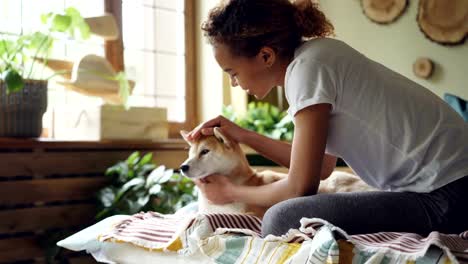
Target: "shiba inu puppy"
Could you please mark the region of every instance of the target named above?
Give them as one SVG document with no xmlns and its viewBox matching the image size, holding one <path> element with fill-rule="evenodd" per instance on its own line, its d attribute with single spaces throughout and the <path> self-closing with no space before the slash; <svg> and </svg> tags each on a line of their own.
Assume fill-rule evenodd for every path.
<svg viewBox="0 0 468 264">
<path fill-rule="evenodd" d="M 271 183 L 287 177 L 287 174 L 267 170 L 258 172 L 251 168 L 239 144 L 223 134 L 219 128 L 214 128 L 214 136 L 204 136 L 196 141 L 189 141 L 186 136 L 188 132 L 184 131 L 180 132 L 182 136 L 190 146 L 188 159 L 184 161 L 180 168 L 181 174 L 192 179 L 199 179 L 203 181 L 204 177 L 214 174 L 219 174 L 224 175 L 235 184 L 251 186 L 259 186 Z M 358 177 L 350 173 L 335 171 L 331 176 L 326 179 L 321 181 L 318 192 L 321 193 L 344 192 L 359 191 L 369 191 L 374 189 L 366 184 Z M 212 213 L 252 213 L 261 218 L 268 208 L 264 207 L 239 203 L 220 205 L 213 204 L 207 200 L 201 192 L 199 193 L 198 204 L 199 212 Z"/>
</svg>

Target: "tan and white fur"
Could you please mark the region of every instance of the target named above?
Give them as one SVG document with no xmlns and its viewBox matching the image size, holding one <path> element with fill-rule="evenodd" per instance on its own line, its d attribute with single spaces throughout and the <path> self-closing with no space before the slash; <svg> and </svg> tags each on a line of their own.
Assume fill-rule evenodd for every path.
<svg viewBox="0 0 468 264">
<path fill-rule="evenodd" d="M 181 131 L 182 137 L 187 141 L 190 146 L 188 159 L 181 165 L 180 170 L 183 176 L 193 179 L 202 179 L 207 176 L 214 174 L 220 174 L 226 176 L 233 184 L 252 186 L 259 186 L 271 183 L 287 177 L 287 174 L 267 170 L 258 172 L 251 168 L 242 149 L 238 143 L 232 140 L 222 133 L 220 129 L 216 127 L 214 130 L 214 136 L 204 136 L 196 141 L 189 141 L 186 136 L 187 132 Z M 319 186 L 318 193 L 330 193 L 360 191 L 370 191 L 375 189 L 367 185 L 358 177 L 350 173 L 335 171 L 326 179 L 321 181 Z M 199 208 L 199 212 L 212 213 L 252 213 L 261 218 L 268 208 L 259 206 L 240 203 L 236 203 L 221 205 L 217 205 L 210 202 L 205 198 L 202 192 L 199 192 L 198 204 Z"/>
</svg>

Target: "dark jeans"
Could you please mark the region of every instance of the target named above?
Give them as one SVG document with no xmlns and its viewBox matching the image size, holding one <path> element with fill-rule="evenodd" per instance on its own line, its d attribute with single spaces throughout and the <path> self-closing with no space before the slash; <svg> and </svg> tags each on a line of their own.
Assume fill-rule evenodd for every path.
<svg viewBox="0 0 468 264">
<path fill-rule="evenodd" d="M 263 218 L 262 231 L 263 236 L 269 234 L 280 235 L 285 233 L 291 228 L 299 228 L 299 221 L 302 217 L 323 219 L 344 230 L 349 234 L 359 234 L 389 231 L 418 233 L 425 236 L 432 231 L 438 231 L 442 233 L 459 233 L 468 230 L 468 175 L 444 186 L 429 193 L 401 192 L 368 192 L 346 193 L 320 194 L 290 199 L 276 204 L 267 211 Z"/>
</svg>

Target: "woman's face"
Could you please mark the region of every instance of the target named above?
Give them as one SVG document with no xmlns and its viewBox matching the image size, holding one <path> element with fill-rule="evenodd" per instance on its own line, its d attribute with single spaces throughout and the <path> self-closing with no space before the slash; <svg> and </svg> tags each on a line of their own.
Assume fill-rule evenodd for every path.
<svg viewBox="0 0 468 264">
<path fill-rule="evenodd" d="M 265 97 L 270 92 L 273 87 L 277 85 L 275 79 L 276 79 L 272 70 L 272 66 L 274 62 L 275 56 L 271 59 L 271 54 L 266 54 L 262 51 L 257 55 L 251 58 L 240 56 L 235 56 L 230 52 L 229 47 L 224 44 L 217 44 L 213 46 L 215 59 L 224 71 L 229 74 L 232 86 L 239 86 L 248 93 L 255 96 L 256 98 L 261 99 Z"/>
</svg>

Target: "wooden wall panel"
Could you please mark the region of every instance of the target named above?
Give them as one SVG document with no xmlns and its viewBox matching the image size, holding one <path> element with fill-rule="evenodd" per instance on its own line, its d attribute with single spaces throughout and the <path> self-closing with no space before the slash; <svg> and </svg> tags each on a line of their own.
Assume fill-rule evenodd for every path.
<svg viewBox="0 0 468 264">
<path fill-rule="evenodd" d="M 25 204 L 30 203 L 74 200 L 86 200 L 91 198 L 94 193 L 104 186 L 107 181 L 104 177 L 93 177 L 89 178 L 72 178 L 50 179 L 43 179 L 8 181 L 0 183 L 0 206 L 3 206 L 15 204 Z"/>
<path fill-rule="evenodd" d="M 103 174 L 108 167 L 120 160 L 124 159 L 130 155 L 132 151 L 99 151 L 95 152 L 91 151 L 78 151 L 74 152 L 48 152 L 4 153 L 0 153 L 0 166 L 1 170 L 0 177 L 7 177 L 31 175 L 37 177 L 51 175 L 81 175 L 97 173 Z"/>
<path fill-rule="evenodd" d="M 94 204 L 83 204 L 79 205 L 71 205 L 49 206 L 28 208 L 9 210 L 0 210 L 0 233 L 4 234 L 8 233 L 35 232 L 41 230 L 61 228 L 74 227 L 92 223 L 97 212 Z"/>
<path fill-rule="evenodd" d="M 98 142 L 59 142 L 43 140 L 25 139 L 10 139 L 0 138 L 0 263 L 9 263 L 19 261 L 29 263 L 45 263 L 45 252 L 39 241 L 41 234 L 50 230 L 79 229 L 94 223 L 94 218 L 97 213 L 95 199 L 96 192 L 106 184 L 105 170 L 119 161 L 124 161 L 133 151 L 140 151 L 141 155 L 152 151 L 156 165 L 164 165 L 169 168 L 178 168 L 187 156 L 186 144 L 182 141 L 146 142 L 112 142 L 108 141 Z M 65 255 L 70 263 L 95 263 L 91 256 L 65 250 Z"/>
<path fill-rule="evenodd" d="M 35 259 L 33 258 L 43 257 L 44 253 L 37 240 L 36 237 L 30 236 L 28 237 L 16 238 L 0 239 L 0 263 L 9 263 L 22 260 L 29 259 Z"/>
<path fill-rule="evenodd" d="M 16 238 L 0 239 L 0 263 L 11 263 L 20 261 L 31 260 L 26 263 L 49 264 L 46 260 L 44 256 L 44 251 L 43 249 L 37 240 L 37 238 L 33 236 L 25 236 L 27 237 Z M 68 263 L 73 264 L 93 264 L 97 263 L 94 258 L 90 255 L 76 254 L 78 253 L 66 250 L 64 252 L 67 257 L 68 255 Z"/>
<path fill-rule="evenodd" d="M 50 175 L 76 175 L 99 174 L 103 174 L 107 168 L 119 161 L 126 159 L 133 151 L 82 151 L 78 150 L 71 152 L 44 152 L 0 153 L 0 177 L 30 176 L 39 177 Z M 178 168 L 185 158 L 187 154 L 187 150 L 163 150 L 154 152 L 154 159 L 157 164 L 163 164 L 169 167 Z M 152 151 L 146 150 L 138 150 L 143 154 Z"/>
</svg>

